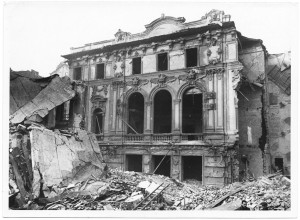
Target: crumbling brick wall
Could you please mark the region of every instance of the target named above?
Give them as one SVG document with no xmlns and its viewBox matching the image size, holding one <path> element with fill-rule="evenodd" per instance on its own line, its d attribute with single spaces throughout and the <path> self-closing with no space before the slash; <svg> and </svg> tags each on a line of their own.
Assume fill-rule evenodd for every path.
<svg viewBox="0 0 300 220">
<path fill-rule="evenodd" d="M 283 158 L 283 171 L 284 175 L 290 175 L 290 149 L 291 145 L 290 140 L 291 142 L 290 136 L 291 130 L 290 126 L 291 120 L 291 101 L 290 96 L 283 91 L 275 84 L 269 80 L 268 83 L 268 100 L 269 106 L 268 113 L 269 125 L 268 123 L 269 139 L 269 150 L 271 158 L 271 172 L 275 170 L 275 158 Z"/>
<path fill-rule="evenodd" d="M 264 135 L 263 127 L 263 107 L 262 98 L 263 92 L 261 88 L 245 83 L 246 84 L 241 85 L 240 92 L 238 92 L 238 106 L 239 128 L 239 143 L 240 151 L 239 149 L 240 166 L 239 166 L 242 177 L 246 169 L 246 163 L 249 170 L 256 177 L 263 175 L 263 152 L 262 150 L 264 146 L 259 146 L 264 144 L 260 141 Z"/>
</svg>

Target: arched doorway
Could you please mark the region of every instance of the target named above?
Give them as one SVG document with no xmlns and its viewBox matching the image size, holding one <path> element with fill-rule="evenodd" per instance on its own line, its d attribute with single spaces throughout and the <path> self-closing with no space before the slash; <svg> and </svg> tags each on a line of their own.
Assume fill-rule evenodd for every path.
<svg viewBox="0 0 300 220">
<path fill-rule="evenodd" d="M 166 90 L 160 90 L 155 94 L 154 101 L 154 133 L 171 133 L 172 125 L 172 97 L 170 93 Z"/>
<path fill-rule="evenodd" d="M 202 105 L 203 107 L 202 98 L 202 93 L 199 89 L 194 87 L 195 88 L 190 88 L 185 91 L 182 98 L 182 133 L 201 133 L 202 131 L 203 118 L 202 115 Z"/>
<path fill-rule="evenodd" d="M 128 125 L 127 132 L 129 134 L 136 134 L 136 132 L 140 134 L 143 134 L 144 130 L 144 98 L 142 94 L 137 92 L 136 92 L 132 94 L 131 94 L 128 101 L 128 124 L 132 127 L 131 129 Z"/>
<path fill-rule="evenodd" d="M 96 134 L 102 134 L 103 132 L 103 114 L 104 114 L 102 110 L 99 108 L 98 108 L 94 110 L 93 115 L 93 132 Z"/>
</svg>

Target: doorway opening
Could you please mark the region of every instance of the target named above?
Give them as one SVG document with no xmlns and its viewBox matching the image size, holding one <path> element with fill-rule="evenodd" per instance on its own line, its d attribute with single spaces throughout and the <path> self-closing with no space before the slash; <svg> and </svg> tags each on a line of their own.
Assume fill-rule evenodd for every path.
<svg viewBox="0 0 300 220">
<path fill-rule="evenodd" d="M 154 169 L 153 172 L 156 168 L 155 174 L 163 175 L 166 176 L 170 177 L 171 169 L 171 158 L 170 156 L 166 156 L 164 159 L 164 155 L 153 155 L 152 158 L 154 167 L 152 168 Z M 162 160 L 163 158 L 163 162 Z M 159 168 L 158 166 L 159 164 Z"/>
<path fill-rule="evenodd" d="M 138 155 L 130 154 L 131 155 L 126 155 L 126 165 L 127 169 L 125 170 L 129 171 L 142 172 L 142 155 Z"/>
<path fill-rule="evenodd" d="M 202 181 L 202 156 L 182 156 L 182 166 L 183 176 L 183 180 L 193 179 L 194 180 Z"/>
</svg>

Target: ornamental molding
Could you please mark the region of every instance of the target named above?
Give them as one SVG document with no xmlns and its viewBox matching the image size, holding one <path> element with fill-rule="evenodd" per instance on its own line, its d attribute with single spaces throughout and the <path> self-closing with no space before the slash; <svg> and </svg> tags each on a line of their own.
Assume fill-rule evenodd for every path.
<svg viewBox="0 0 300 220">
<path fill-rule="evenodd" d="M 208 78 L 209 82 L 210 81 L 213 79 L 213 75 L 215 74 L 217 75 L 217 79 L 222 79 L 223 75 L 223 74 L 225 71 L 225 69 L 223 68 L 216 68 L 212 69 L 208 69 L 206 70 L 206 74 Z"/>
<path fill-rule="evenodd" d="M 141 79 L 137 77 L 132 78 L 129 82 L 128 80 L 126 83 L 127 86 L 131 86 L 133 91 L 137 91 L 141 89 L 141 87 L 149 83 L 149 80 L 145 79 Z"/>
<path fill-rule="evenodd" d="M 161 88 L 163 87 L 166 87 L 168 83 L 174 82 L 176 79 L 176 77 L 174 76 L 167 76 L 164 74 L 159 74 L 158 78 L 153 78 L 150 80 L 151 84 L 152 87 L 152 83 L 154 84 L 158 84 L 156 85 Z"/>
<path fill-rule="evenodd" d="M 187 74 L 182 75 L 178 76 L 179 83 L 180 81 L 184 81 L 189 85 L 195 86 L 202 91 L 206 92 L 207 90 L 205 83 L 206 82 L 202 79 L 207 76 L 206 75 L 202 70 L 196 69 L 192 69 L 187 71 Z"/>
</svg>

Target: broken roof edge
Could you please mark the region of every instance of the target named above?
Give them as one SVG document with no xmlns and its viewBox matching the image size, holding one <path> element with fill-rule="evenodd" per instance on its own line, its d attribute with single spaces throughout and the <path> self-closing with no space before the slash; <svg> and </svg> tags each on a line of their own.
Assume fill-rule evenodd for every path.
<svg viewBox="0 0 300 220">
<path fill-rule="evenodd" d="M 145 44 L 154 42 L 164 40 L 179 38 L 186 35 L 193 34 L 199 34 L 199 32 L 203 32 L 203 33 L 209 30 L 216 30 L 222 28 L 222 29 L 227 28 L 235 28 L 235 24 L 232 20 L 228 22 L 224 22 L 223 21 L 222 26 L 220 24 L 212 23 L 208 25 L 199 27 L 183 29 L 172 33 L 163 35 L 155 36 L 148 38 L 133 41 L 118 43 L 120 44 L 107 45 L 103 47 L 94 49 L 81 51 L 60 56 L 68 60 L 73 59 L 77 57 L 84 56 L 90 54 L 95 54 L 114 50 L 126 47 L 131 47 L 137 45 Z"/>
<path fill-rule="evenodd" d="M 11 124 L 19 124 L 23 122 L 27 118 L 37 115 L 43 118 L 49 113 L 49 111 L 67 101 L 72 99 L 75 95 L 75 91 L 73 90 L 71 80 L 66 77 L 61 78 L 56 74 L 46 78 L 52 78 L 51 82 L 43 89 L 31 100 L 24 105 L 11 115 L 10 114 L 9 120 Z M 54 90 L 54 95 L 53 93 Z"/>
<path fill-rule="evenodd" d="M 259 39 L 246 37 L 241 34 L 241 32 L 237 31 L 237 35 L 239 40 L 239 44 L 240 44 L 242 48 L 243 43 L 249 42 L 250 43 L 257 43 L 261 45 L 262 47 L 262 48 L 266 54 L 267 56 L 268 54 L 268 52 L 264 44 L 263 45 L 263 40 Z"/>
</svg>

